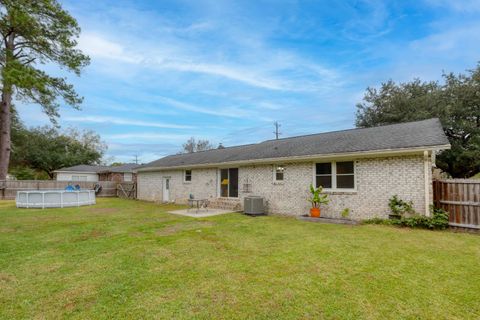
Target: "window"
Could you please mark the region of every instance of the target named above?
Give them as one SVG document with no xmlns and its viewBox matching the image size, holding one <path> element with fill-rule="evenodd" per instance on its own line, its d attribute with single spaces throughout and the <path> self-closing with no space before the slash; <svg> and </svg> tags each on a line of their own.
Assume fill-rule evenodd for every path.
<svg viewBox="0 0 480 320">
<path fill-rule="evenodd" d="M 192 170 L 185 170 L 184 175 L 184 181 L 187 182 L 191 182 L 192 180 Z"/>
<path fill-rule="evenodd" d="M 332 188 L 332 164 L 330 163 L 317 163 L 316 166 L 316 187 L 321 186 L 328 189 Z"/>
<path fill-rule="evenodd" d="M 284 179 L 284 173 L 285 169 L 284 165 L 275 165 L 274 168 L 274 181 L 283 181 Z"/>
<path fill-rule="evenodd" d="M 315 182 L 317 187 L 320 186 L 327 189 L 355 189 L 354 166 L 354 161 L 345 161 L 343 162 L 316 163 Z"/>
<path fill-rule="evenodd" d="M 129 182 L 132 181 L 132 173 L 124 173 L 124 180 L 125 182 Z"/>
<path fill-rule="evenodd" d="M 87 181 L 87 176 L 79 176 L 73 175 L 72 177 L 72 181 Z"/>
<path fill-rule="evenodd" d="M 354 189 L 354 165 L 353 161 L 350 161 L 346 162 L 337 162 L 336 165 L 336 185 L 337 189 Z"/>
</svg>

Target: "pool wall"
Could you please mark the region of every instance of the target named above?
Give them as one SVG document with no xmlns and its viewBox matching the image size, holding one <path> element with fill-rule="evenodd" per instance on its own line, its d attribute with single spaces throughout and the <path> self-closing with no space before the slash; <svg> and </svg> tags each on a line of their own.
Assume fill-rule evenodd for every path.
<svg viewBox="0 0 480 320">
<path fill-rule="evenodd" d="M 74 207 L 79 206 L 92 205 L 96 203 L 95 190 L 68 191 L 64 190 L 33 190 L 31 191 L 18 191 L 16 198 L 16 206 L 20 208 L 53 208 Z"/>
</svg>

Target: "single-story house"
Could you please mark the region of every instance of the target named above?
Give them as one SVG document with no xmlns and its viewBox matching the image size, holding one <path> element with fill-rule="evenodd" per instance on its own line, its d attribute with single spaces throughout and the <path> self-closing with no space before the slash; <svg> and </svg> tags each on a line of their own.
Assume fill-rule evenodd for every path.
<svg viewBox="0 0 480 320">
<path fill-rule="evenodd" d="M 309 213 L 309 185 L 322 186 L 329 196 L 330 204 L 322 206 L 322 216 L 338 217 L 343 209 L 350 208 L 350 218 L 358 220 L 373 217 L 385 217 L 389 214 L 388 201 L 394 194 L 407 201 L 413 201 L 416 212 L 428 214 L 432 198 L 432 169 L 434 165 L 436 152 L 451 147 L 438 118 L 421 121 L 367 128 L 361 128 L 264 141 L 256 144 L 243 145 L 186 154 L 170 155 L 137 168 L 137 198 L 145 200 L 183 203 L 192 195 L 196 198 L 209 198 L 213 206 L 227 206 L 233 203 L 235 208 L 241 209 L 244 196 L 253 195 L 265 197 L 268 212 L 291 215 L 302 215 Z"/>
<path fill-rule="evenodd" d="M 104 181 L 127 182 L 132 182 L 136 181 L 136 173 L 132 170 L 140 165 L 133 163 L 128 163 L 118 166 L 107 166 L 85 165 L 79 165 L 60 169 L 54 171 L 56 181 L 86 181 L 91 182 Z"/>
</svg>

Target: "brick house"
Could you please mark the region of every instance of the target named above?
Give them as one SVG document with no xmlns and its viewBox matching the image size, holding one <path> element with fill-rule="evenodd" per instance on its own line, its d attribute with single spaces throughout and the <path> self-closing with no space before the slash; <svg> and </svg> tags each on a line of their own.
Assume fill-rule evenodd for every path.
<svg viewBox="0 0 480 320">
<path fill-rule="evenodd" d="M 136 182 L 136 173 L 132 170 L 140 165 L 133 163 L 128 163 L 120 166 L 106 166 L 84 165 L 79 165 L 71 167 L 67 167 L 54 171 L 55 180 L 60 181 L 87 181 L 91 182 L 104 181 L 127 182 Z"/>
<path fill-rule="evenodd" d="M 209 198 L 212 206 L 241 209 L 244 196 L 257 195 L 265 198 L 268 212 L 289 215 L 302 215 L 308 213 L 310 205 L 306 200 L 309 195 L 309 185 L 323 186 L 331 202 L 322 207 L 322 216 L 338 217 L 343 209 L 349 208 L 353 219 L 359 220 L 371 217 L 387 217 L 389 198 L 396 194 L 402 199 L 413 201 L 416 212 L 428 214 L 428 209 L 432 201 L 432 169 L 434 165 L 436 152 L 451 147 L 438 119 L 420 121 L 369 128 L 363 128 L 331 132 L 267 141 L 259 143 L 193 153 L 167 156 L 137 168 L 137 197 L 143 200 L 184 203 L 191 194 L 196 198 Z"/>
</svg>

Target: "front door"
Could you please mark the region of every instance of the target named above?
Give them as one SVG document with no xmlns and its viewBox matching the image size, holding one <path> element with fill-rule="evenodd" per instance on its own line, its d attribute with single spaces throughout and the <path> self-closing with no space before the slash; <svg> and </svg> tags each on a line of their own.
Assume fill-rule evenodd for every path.
<svg viewBox="0 0 480 320">
<path fill-rule="evenodd" d="M 220 196 L 223 197 L 238 197 L 238 168 L 230 168 L 228 169 L 221 169 L 220 172 Z"/>
<path fill-rule="evenodd" d="M 163 181 L 163 202 L 169 202 L 170 200 L 170 191 L 169 193 L 170 187 L 170 178 L 164 178 Z"/>
</svg>

